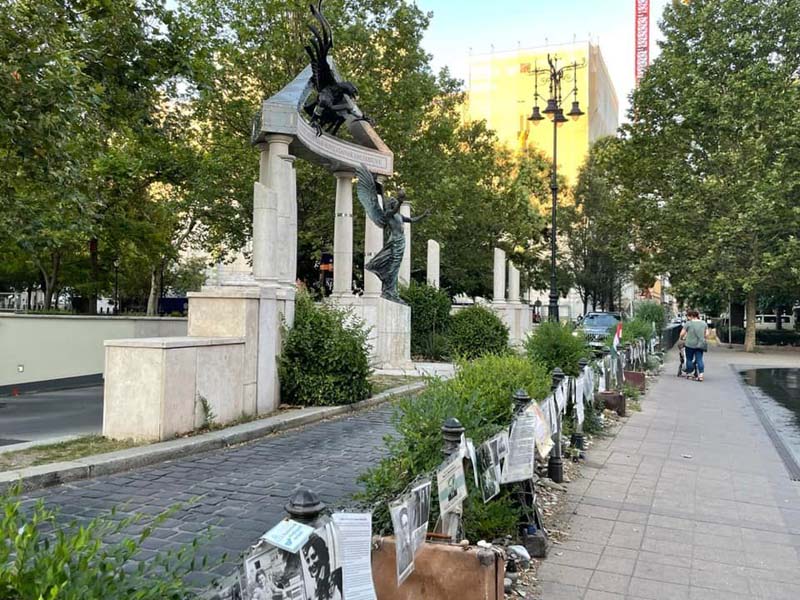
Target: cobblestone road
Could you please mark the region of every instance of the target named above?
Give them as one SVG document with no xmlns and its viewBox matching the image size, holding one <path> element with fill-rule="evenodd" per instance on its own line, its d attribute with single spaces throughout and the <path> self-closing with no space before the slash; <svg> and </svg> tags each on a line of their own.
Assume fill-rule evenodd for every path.
<svg viewBox="0 0 800 600">
<path fill-rule="evenodd" d="M 220 575 L 228 575 L 238 563 L 238 556 L 264 532 L 285 515 L 283 507 L 296 486 L 302 484 L 312 488 L 328 504 L 340 501 L 358 490 L 357 477 L 382 457 L 384 451 L 383 436 L 393 431 L 389 423 L 392 406 L 384 406 L 348 417 L 321 423 L 233 448 L 215 451 L 111 476 L 102 477 L 38 491 L 29 495 L 30 499 L 42 497 L 48 505 L 59 507 L 65 520 L 72 518 L 86 519 L 105 513 L 116 506 L 122 516 L 138 513 L 154 515 L 177 503 L 189 503 L 161 525 L 146 542 L 140 558 L 145 559 L 160 551 L 177 548 L 191 541 L 207 527 L 213 526 L 213 539 L 204 547 L 210 563 L 217 564 L 210 572 L 195 572 L 189 581 L 196 586 L 204 586 Z M 223 563 L 218 563 L 223 554 L 230 555 Z"/>
</svg>

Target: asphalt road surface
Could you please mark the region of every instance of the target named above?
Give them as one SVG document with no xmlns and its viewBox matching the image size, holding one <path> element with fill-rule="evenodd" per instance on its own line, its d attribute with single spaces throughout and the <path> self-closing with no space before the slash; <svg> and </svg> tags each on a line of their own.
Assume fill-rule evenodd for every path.
<svg viewBox="0 0 800 600">
<path fill-rule="evenodd" d="M 102 386 L 43 392 L 12 397 L 0 397 L 0 446 L 6 446 L 10 444 L 73 435 L 86 435 L 102 432 L 103 390 Z"/>
</svg>

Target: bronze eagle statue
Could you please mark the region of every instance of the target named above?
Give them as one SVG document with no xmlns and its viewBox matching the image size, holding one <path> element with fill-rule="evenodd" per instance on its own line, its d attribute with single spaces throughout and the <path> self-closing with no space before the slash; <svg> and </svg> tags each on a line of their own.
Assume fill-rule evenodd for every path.
<svg viewBox="0 0 800 600">
<path fill-rule="evenodd" d="M 318 0 L 317 6 L 310 4 L 310 10 L 318 25 L 307 25 L 314 37 L 304 49 L 310 58 L 312 71 L 311 83 L 316 93 L 310 97 L 304 106 L 305 112 L 309 115 L 311 124 L 319 137 L 324 130 L 335 135 L 341 126 L 348 119 L 372 121 L 359 110 L 354 101 L 359 94 L 355 85 L 348 81 L 338 81 L 335 74 L 328 61 L 328 55 L 333 46 L 333 37 L 330 25 L 322 12 L 322 0 Z"/>
</svg>

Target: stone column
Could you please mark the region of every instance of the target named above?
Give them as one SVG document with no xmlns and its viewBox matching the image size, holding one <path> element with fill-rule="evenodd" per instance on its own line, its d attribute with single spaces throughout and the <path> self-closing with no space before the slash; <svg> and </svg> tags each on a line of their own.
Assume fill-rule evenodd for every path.
<svg viewBox="0 0 800 600">
<path fill-rule="evenodd" d="M 252 253 L 253 275 L 256 280 L 267 285 L 277 285 L 278 280 L 277 263 L 277 195 L 274 190 L 269 188 L 270 154 L 270 143 L 262 143 L 257 146 L 260 151 L 259 180 L 254 184 Z"/>
<path fill-rule="evenodd" d="M 402 261 L 400 267 L 398 279 L 401 285 L 407 285 L 410 283 L 411 271 L 411 223 L 404 223 L 403 227 L 405 239 L 405 247 Z M 410 201 L 406 201 L 401 205 L 400 212 L 402 217 L 411 218 L 412 205 Z"/>
<path fill-rule="evenodd" d="M 364 266 L 364 292 L 365 296 L 379 296 L 381 292 L 381 283 L 379 278 L 374 274 L 366 269 L 366 264 L 380 251 L 383 246 L 383 230 L 372 222 L 368 216 L 365 216 Z M 382 182 L 386 178 L 378 176 L 378 180 Z"/>
<path fill-rule="evenodd" d="M 296 226 L 296 209 L 291 197 L 294 172 L 292 165 L 294 157 L 289 154 L 289 145 L 293 138 L 287 135 L 277 134 L 266 135 L 267 152 L 262 151 L 259 182 L 267 188 L 267 193 L 274 195 L 274 200 L 270 199 L 268 203 L 267 215 L 270 220 L 263 226 L 266 233 L 265 240 L 259 243 L 266 244 L 265 255 L 269 264 L 267 268 L 258 270 L 260 275 L 257 279 L 264 280 L 269 285 L 279 285 L 294 284 L 294 278 L 289 263 L 292 245 L 296 243 L 296 232 L 291 230 L 293 220 Z M 256 253 L 254 244 L 254 264 L 256 261 Z"/>
<path fill-rule="evenodd" d="M 518 269 L 510 262 L 508 264 L 509 302 L 516 303 L 520 303 L 520 274 Z"/>
<path fill-rule="evenodd" d="M 284 288 L 294 287 L 296 278 L 296 264 L 292 264 L 293 249 L 296 245 L 297 234 L 296 230 L 297 222 L 297 212 L 296 201 L 292 196 L 294 170 L 293 165 L 295 157 L 287 153 L 279 155 L 279 179 L 275 188 L 278 195 L 278 230 L 279 282 Z"/>
<path fill-rule="evenodd" d="M 428 285 L 438 288 L 440 287 L 440 247 L 439 243 L 433 240 L 428 240 L 427 245 L 427 266 L 426 277 Z"/>
<path fill-rule="evenodd" d="M 506 265 L 505 252 L 498 248 L 494 248 L 494 267 L 493 272 L 494 276 L 493 295 L 493 302 L 504 302 L 506 295 Z"/>
<path fill-rule="evenodd" d="M 335 219 L 334 242 L 334 278 L 333 293 L 339 295 L 352 294 L 353 242 L 353 188 L 352 184 L 354 175 L 353 171 L 338 171 L 334 173 L 336 180 Z"/>
</svg>

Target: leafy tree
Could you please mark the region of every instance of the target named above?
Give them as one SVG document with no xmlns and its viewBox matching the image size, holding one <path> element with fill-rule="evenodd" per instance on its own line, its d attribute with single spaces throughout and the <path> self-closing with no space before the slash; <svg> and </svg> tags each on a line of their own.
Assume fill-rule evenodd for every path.
<svg viewBox="0 0 800 600">
<path fill-rule="evenodd" d="M 797 266 L 800 255 L 800 210 L 800 123 L 795 115 L 800 97 L 800 39 L 800 1 L 697 0 L 668 5 L 664 12 L 662 53 L 651 66 L 633 96 L 630 125 L 625 128 L 624 157 L 618 162 L 620 180 L 627 188 L 628 214 L 637 243 L 652 249 L 655 263 L 666 273 L 679 296 L 690 301 L 711 294 L 745 296 L 748 316 L 745 349 L 752 351 L 755 345 L 755 318 L 758 292 L 781 280 L 797 288 L 800 278 Z"/>
<path fill-rule="evenodd" d="M 583 301 L 585 314 L 590 303 L 593 311 L 599 308 L 613 310 L 619 307 L 619 291 L 623 283 L 629 279 L 636 257 L 631 248 L 630 230 L 624 225 L 622 192 L 614 183 L 612 179 L 619 153 L 619 141 L 611 136 L 596 141 L 591 148 L 584 164 L 580 169 L 574 192 L 574 204 L 564 206 L 561 211 L 563 222 L 566 227 L 566 246 L 569 250 L 565 260 L 576 287 Z"/>
</svg>

